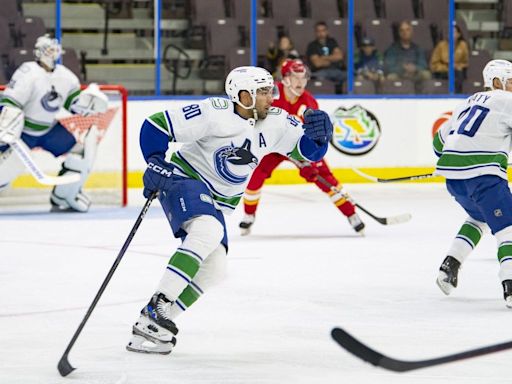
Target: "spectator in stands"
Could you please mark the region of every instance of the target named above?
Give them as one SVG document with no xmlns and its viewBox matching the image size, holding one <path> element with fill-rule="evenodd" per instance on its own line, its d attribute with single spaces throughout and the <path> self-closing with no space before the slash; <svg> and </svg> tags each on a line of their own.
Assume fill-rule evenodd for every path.
<svg viewBox="0 0 512 384">
<path fill-rule="evenodd" d="M 343 53 L 335 39 L 331 38 L 329 35 L 327 24 L 324 22 L 318 22 L 315 26 L 315 31 L 316 39 L 308 44 L 306 55 L 311 67 L 312 73 L 312 77 L 319 79 L 327 79 L 332 81 L 337 84 L 337 88 L 341 89 L 341 85 L 346 77 L 345 71 L 343 70 L 344 60 Z"/>
<path fill-rule="evenodd" d="M 468 44 L 463 36 L 459 26 L 454 26 L 454 42 L 455 46 L 454 57 L 455 89 L 457 93 L 462 93 L 462 85 L 465 78 L 469 60 L 469 51 Z M 449 44 L 448 39 L 445 38 L 438 43 L 434 49 L 430 61 L 430 69 L 435 79 L 448 79 L 449 63 Z"/>
<path fill-rule="evenodd" d="M 362 79 L 370 80 L 376 83 L 378 87 L 384 78 L 384 69 L 383 58 L 380 52 L 376 49 L 374 41 L 372 38 L 366 37 L 362 39 L 359 49 L 356 52 L 355 64 L 356 80 L 364 80 Z"/>
<path fill-rule="evenodd" d="M 410 22 L 406 21 L 402 21 L 399 26 L 399 41 L 395 42 L 386 50 L 384 60 L 387 79 L 391 80 L 408 79 L 414 81 L 419 88 L 422 80 L 430 79 L 431 75 L 427 68 L 427 62 L 425 56 L 424 50 L 412 41 L 413 32 L 413 28 Z"/>
<path fill-rule="evenodd" d="M 267 51 L 267 58 L 269 65 L 269 70 L 275 77 L 276 73 L 279 73 L 282 63 L 287 59 L 296 59 L 300 57 L 299 53 L 294 47 L 293 43 L 289 36 L 283 35 L 279 38 L 277 47 L 274 42 L 271 43 Z"/>
</svg>

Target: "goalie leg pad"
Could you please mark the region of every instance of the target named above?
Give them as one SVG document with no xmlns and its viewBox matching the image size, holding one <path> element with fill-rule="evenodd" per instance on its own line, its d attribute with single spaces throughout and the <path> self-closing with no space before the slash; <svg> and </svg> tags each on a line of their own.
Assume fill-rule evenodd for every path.
<svg viewBox="0 0 512 384">
<path fill-rule="evenodd" d="M 75 183 L 56 186 L 53 190 L 50 199 L 52 206 L 52 211 L 64 211 L 87 212 L 91 203 L 88 197 L 81 190 L 92 168 L 96 156 L 99 131 L 94 125 L 89 130 L 85 138 L 83 146 L 83 153 L 69 153 L 66 158 L 59 173 L 61 175 L 71 172 L 75 172 L 80 173 L 81 177 L 79 182 Z"/>
<path fill-rule="evenodd" d="M 21 135 L 24 125 L 24 114 L 22 110 L 16 107 L 14 107 L 7 105 L 3 105 L 5 106 L 0 106 L 0 143 L 5 143 L 9 144 L 18 139 Z"/>
<path fill-rule="evenodd" d="M 19 157 L 14 154 L 12 149 L 4 146 L 2 152 L 2 147 L 0 147 L 0 191 L 7 188 L 14 179 L 24 170 L 24 166 Z"/>
</svg>

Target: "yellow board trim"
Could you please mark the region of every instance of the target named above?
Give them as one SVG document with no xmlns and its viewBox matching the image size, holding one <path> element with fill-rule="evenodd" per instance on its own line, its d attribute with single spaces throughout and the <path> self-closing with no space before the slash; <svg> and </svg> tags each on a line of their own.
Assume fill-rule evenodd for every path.
<svg viewBox="0 0 512 384">
<path fill-rule="evenodd" d="M 383 178 L 391 178 L 409 176 L 434 172 L 434 168 L 430 167 L 404 167 L 400 168 L 360 168 L 360 170 L 372 176 Z M 121 178 L 119 172 L 95 172 L 90 175 L 85 186 L 87 188 L 113 188 L 120 187 L 121 183 Z M 279 169 L 274 171 L 271 178 L 266 180 L 266 184 L 303 184 L 307 183 L 299 174 L 298 170 L 294 169 Z M 332 170 L 336 178 L 342 183 L 370 183 L 372 182 L 361 177 L 348 168 L 339 168 Z M 26 174 L 18 177 L 13 183 L 13 187 L 18 188 L 49 188 L 37 183 L 30 175 Z M 142 171 L 136 171 L 128 173 L 128 188 L 142 188 Z M 434 177 L 421 180 L 411 181 L 417 183 L 422 183 L 443 182 L 445 178 L 439 177 Z M 509 180 L 512 180 L 512 171 L 509 175 Z"/>
<path fill-rule="evenodd" d="M 420 174 L 425 174 L 433 172 L 434 168 L 430 167 L 405 167 L 401 168 L 360 168 L 360 170 L 369 175 L 382 178 L 392 178 L 410 176 Z M 88 179 L 85 186 L 87 188 L 115 188 L 121 186 L 121 178 L 119 172 L 94 172 Z M 299 174 L 298 170 L 292 169 L 279 169 L 274 171 L 271 178 L 266 180 L 266 184 L 280 185 L 287 184 L 305 184 L 307 183 Z M 372 182 L 358 175 L 348 168 L 339 168 L 332 170 L 335 177 L 342 183 L 372 183 Z M 13 187 L 18 188 L 49 188 L 40 184 L 28 174 L 18 177 L 13 183 Z M 136 171 L 128 173 L 128 188 L 142 188 L 142 171 Z M 423 183 L 435 183 L 444 182 L 444 178 L 439 176 L 425 179 L 406 182 Z M 508 171 L 508 180 L 512 182 L 512 170 Z"/>
</svg>

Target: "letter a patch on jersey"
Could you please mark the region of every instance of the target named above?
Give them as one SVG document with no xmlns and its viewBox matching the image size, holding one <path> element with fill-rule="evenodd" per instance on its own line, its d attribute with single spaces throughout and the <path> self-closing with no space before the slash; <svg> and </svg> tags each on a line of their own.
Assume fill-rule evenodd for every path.
<svg viewBox="0 0 512 384">
<path fill-rule="evenodd" d="M 267 147 L 267 145 L 264 137 L 262 133 L 259 133 L 259 146 L 260 148 L 265 147 Z"/>
</svg>

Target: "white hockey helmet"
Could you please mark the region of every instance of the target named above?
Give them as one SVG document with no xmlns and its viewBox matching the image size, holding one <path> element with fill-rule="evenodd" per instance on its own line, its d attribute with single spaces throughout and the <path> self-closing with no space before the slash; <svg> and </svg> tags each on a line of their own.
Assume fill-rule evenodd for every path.
<svg viewBox="0 0 512 384">
<path fill-rule="evenodd" d="M 512 63 L 506 60 L 496 59 L 498 60 L 492 60 L 487 63 L 483 70 L 484 87 L 494 89 L 493 84 L 494 78 L 498 78 L 504 87 L 506 80 L 512 78 Z"/>
<path fill-rule="evenodd" d="M 38 38 L 35 45 L 34 54 L 37 60 L 42 63 L 49 68 L 53 70 L 62 53 L 62 49 L 60 44 L 58 40 L 50 37 L 48 33 L 44 35 L 39 37 Z"/>
<path fill-rule="evenodd" d="M 264 68 L 249 66 L 241 66 L 243 67 L 238 67 L 232 70 L 228 75 L 225 82 L 225 91 L 231 100 L 245 109 L 254 109 L 256 102 L 256 93 L 258 89 L 267 87 L 274 88 L 274 81 L 272 75 Z M 240 91 L 248 91 L 252 98 L 252 102 L 251 106 L 245 106 L 240 102 L 239 95 Z"/>
</svg>

